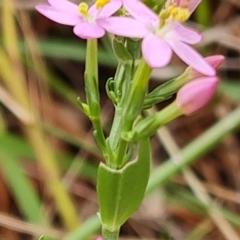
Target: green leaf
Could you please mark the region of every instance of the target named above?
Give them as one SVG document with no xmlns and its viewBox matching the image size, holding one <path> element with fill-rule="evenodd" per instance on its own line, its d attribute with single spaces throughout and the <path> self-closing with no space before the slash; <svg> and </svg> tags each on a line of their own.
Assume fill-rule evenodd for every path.
<svg viewBox="0 0 240 240">
<path fill-rule="evenodd" d="M 38 240 L 44 240 L 45 239 L 43 235 L 39 237 Z"/>
<path fill-rule="evenodd" d="M 1 149 L 0 156 L 0 167 L 4 174 L 4 178 L 11 191 L 13 196 L 20 211 L 23 215 L 26 220 L 32 223 L 37 223 L 39 224 L 44 222 L 41 206 L 40 200 L 37 193 L 30 180 L 24 173 L 23 169 L 20 163 L 15 154 L 7 150 Z"/>
<path fill-rule="evenodd" d="M 141 203 L 143 199 L 148 181 L 149 177 L 150 165 L 150 148 L 149 139 L 147 138 L 139 142 L 138 152 L 138 156 L 135 160 L 128 163 L 121 169 L 117 170 L 109 168 L 109 167 L 102 163 L 100 164 L 98 172 L 98 186 L 97 184 L 99 202 L 100 208 L 100 217 L 104 228 L 112 232 L 118 230 L 123 223 L 137 210 Z"/>
<path fill-rule="evenodd" d="M 34 156 L 33 150 L 32 149 L 28 143 L 23 139 L 22 139 L 16 135 L 7 133 L 3 133 L 5 134 L 0 134 L 0 152 L 6 152 L 11 153 L 11 154 L 14 158 L 23 157 L 23 156 L 26 158 L 33 158 Z"/>
</svg>

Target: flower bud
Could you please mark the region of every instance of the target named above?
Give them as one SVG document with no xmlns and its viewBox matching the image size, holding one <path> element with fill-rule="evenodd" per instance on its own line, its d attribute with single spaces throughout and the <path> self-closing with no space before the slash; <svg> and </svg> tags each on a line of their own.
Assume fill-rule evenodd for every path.
<svg viewBox="0 0 240 240">
<path fill-rule="evenodd" d="M 209 56 L 205 58 L 205 61 L 215 69 L 219 69 L 217 68 L 221 65 L 225 58 L 223 55 L 211 55 L 213 56 Z M 203 74 L 194 69 L 190 67 L 189 67 L 191 70 L 191 74 L 192 78 L 198 78 L 204 76 Z"/>
<path fill-rule="evenodd" d="M 206 105 L 208 101 L 212 98 L 217 88 L 218 82 L 218 78 L 216 77 L 203 77 L 195 80 L 185 85 L 178 91 L 176 99 L 176 103 L 182 110 L 185 115 L 192 115 L 205 105 Z"/>
</svg>

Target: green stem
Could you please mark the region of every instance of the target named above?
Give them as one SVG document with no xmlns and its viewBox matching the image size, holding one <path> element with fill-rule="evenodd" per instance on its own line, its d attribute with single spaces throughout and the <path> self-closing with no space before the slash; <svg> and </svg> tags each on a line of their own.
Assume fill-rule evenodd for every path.
<svg viewBox="0 0 240 240">
<path fill-rule="evenodd" d="M 100 101 L 98 85 L 98 56 L 97 39 L 88 39 L 87 42 L 86 59 L 85 80 L 86 97 L 87 103 L 89 107 L 89 117 L 92 122 L 93 126 L 96 131 L 95 132 L 95 139 L 103 153 L 104 154 L 106 150 L 105 136 L 104 135 L 101 122 L 100 119 Z"/>
<path fill-rule="evenodd" d="M 128 142 L 123 139 L 120 139 L 118 149 L 116 160 L 116 168 L 121 168 L 123 163 L 125 162 L 124 159 L 125 154 L 126 156 L 127 145 L 128 147 Z"/>
<path fill-rule="evenodd" d="M 122 90 L 122 86 L 124 83 L 124 78 L 126 70 L 124 65 L 123 63 L 119 63 L 114 77 L 114 86 L 115 94 L 119 97 L 121 98 L 123 96 L 119 95 L 123 93 Z"/>
<path fill-rule="evenodd" d="M 147 64 L 144 59 L 142 59 L 134 75 L 129 91 L 125 96 L 125 99 L 123 105 L 122 117 L 121 120 L 122 124 L 121 128 L 121 132 L 127 132 L 131 130 L 132 126 L 133 123 L 140 113 L 142 109 L 144 100 L 146 93 L 148 85 L 149 78 L 151 73 L 151 69 Z M 119 142 L 119 146 L 118 148 L 116 160 L 116 164 L 117 168 L 122 167 L 128 144 L 125 140 L 121 138 Z"/>
<path fill-rule="evenodd" d="M 119 236 L 119 230 L 112 232 L 108 230 L 103 227 L 102 230 L 102 235 L 104 240 L 117 240 Z"/>
<path fill-rule="evenodd" d="M 118 105 L 115 109 L 115 113 L 112 126 L 108 139 L 110 148 L 113 150 L 114 152 L 117 147 L 119 141 L 120 135 L 119 130 L 121 126 L 122 107 L 118 107 Z"/>
<path fill-rule="evenodd" d="M 89 239 L 89 236 L 96 232 L 100 229 L 101 225 L 101 223 L 98 216 L 96 215 L 90 217 L 82 223 L 80 227 L 79 227 L 74 231 L 71 232 L 65 236 L 62 240 L 84 240 Z"/>
<path fill-rule="evenodd" d="M 135 120 L 140 113 L 142 109 L 144 100 L 146 93 L 151 72 L 151 69 L 147 64 L 144 59 L 142 59 L 134 75 L 129 91 L 125 96 L 125 100 L 123 106 L 124 107 L 122 116 L 123 120 L 123 124 L 122 131 L 127 131 L 131 130 L 132 125 Z"/>
<path fill-rule="evenodd" d="M 104 156 L 106 153 L 106 145 L 105 138 L 102 127 L 101 123 L 100 118 L 91 118 L 91 123 L 92 121 L 93 126 L 96 131 L 95 139 L 97 143 L 103 154 Z"/>
<path fill-rule="evenodd" d="M 118 104 L 115 109 L 115 113 L 113 122 L 109 137 L 108 139 L 110 148 L 111 148 L 112 152 L 115 152 L 118 146 L 122 149 L 122 148 L 119 144 L 119 140 L 121 137 L 121 131 L 123 120 L 124 120 L 123 115 L 123 108 L 126 97 L 128 94 L 129 85 L 130 85 L 132 77 L 131 73 L 132 71 L 132 65 L 127 63 L 125 64 L 119 64 L 116 74 L 114 78 L 116 83 L 115 87 L 116 95 L 119 91 L 121 93 L 120 98 Z M 119 156 L 116 161 L 115 161 L 111 164 L 113 168 L 119 168 L 122 162 L 123 158 L 123 156 Z M 120 150 L 124 155 L 126 147 L 123 147 L 123 150 Z M 121 142 L 120 140 L 120 144 L 122 144 Z"/>
</svg>

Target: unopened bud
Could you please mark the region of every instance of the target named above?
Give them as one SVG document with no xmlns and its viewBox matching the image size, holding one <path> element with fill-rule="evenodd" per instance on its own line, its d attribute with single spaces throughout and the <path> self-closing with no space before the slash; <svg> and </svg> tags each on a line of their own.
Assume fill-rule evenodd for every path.
<svg viewBox="0 0 240 240">
<path fill-rule="evenodd" d="M 213 96 L 217 88 L 218 82 L 218 78 L 216 77 L 202 77 L 204 78 L 199 78 L 185 85 L 178 91 L 176 99 L 176 103 L 182 110 L 185 115 L 192 115 L 208 103 L 208 102 Z"/>
</svg>

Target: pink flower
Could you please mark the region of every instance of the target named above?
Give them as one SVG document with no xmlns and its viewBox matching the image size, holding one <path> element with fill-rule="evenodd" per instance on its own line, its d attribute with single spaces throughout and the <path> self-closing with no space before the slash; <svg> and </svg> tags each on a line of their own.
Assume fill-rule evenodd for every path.
<svg viewBox="0 0 240 240">
<path fill-rule="evenodd" d="M 179 90 L 177 94 L 176 101 L 177 104 L 182 110 L 186 115 L 191 115 L 198 111 L 201 108 L 207 104 L 208 102 L 213 96 L 217 88 L 218 82 L 218 78 L 216 77 L 202 77 L 204 78 L 199 78 L 185 85 Z"/>
<path fill-rule="evenodd" d="M 160 68 L 165 66 L 170 62 L 173 51 L 186 63 L 204 75 L 213 76 L 215 75 L 215 69 L 206 62 L 201 55 L 189 46 L 188 44 L 195 44 L 201 41 L 201 35 L 194 30 L 185 27 L 177 21 L 173 19 L 174 17 L 178 19 L 182 17 L 185 19 L 186 15 L 189 16 L 191 12 L 195 9 L 200 0 L 189 1 L 189 10 L 184 9 L 183 13 L 178 16 L 172 15 L 168 13 L 162 12 L 162 18 L 160 12 L 160 17 L 139 0 L 123 0 L 123 5 L 130 15 L 139 22 L 138 28 L 133 29 L 129 29 L 127 23 L 116 31 L 113 29 L 112 33 L 127 37 L 143 38 L 142 47 L 142 54 L 149 66 L 153 68 Z M 103 23 L 107 30 L 108 26 Z M 164 14 L 168 16 L 164 18 Z"/>
<path fill-rule="evenodd" d="M 81 38 L 86 39 L 94 38 L 98 38 L 102 37 L 105 33 L 105 29 L 100 24 L 101 20 L 109 18 L 113 14 L 122 6 L 122 0 L 102 0 L 98 1 L 88 9 L 88 5 L 85 3 L 81 3 L 79 6 L 73 3 L 66 0 L 48 0 L 49 5 L 45 4 L 40 4 L 36 6 L 36 10 L 38 11 L 46 17 L 58 23 L 71 26 L 75 26 L 73 30 L 76 35 Z"/>
</svg>

